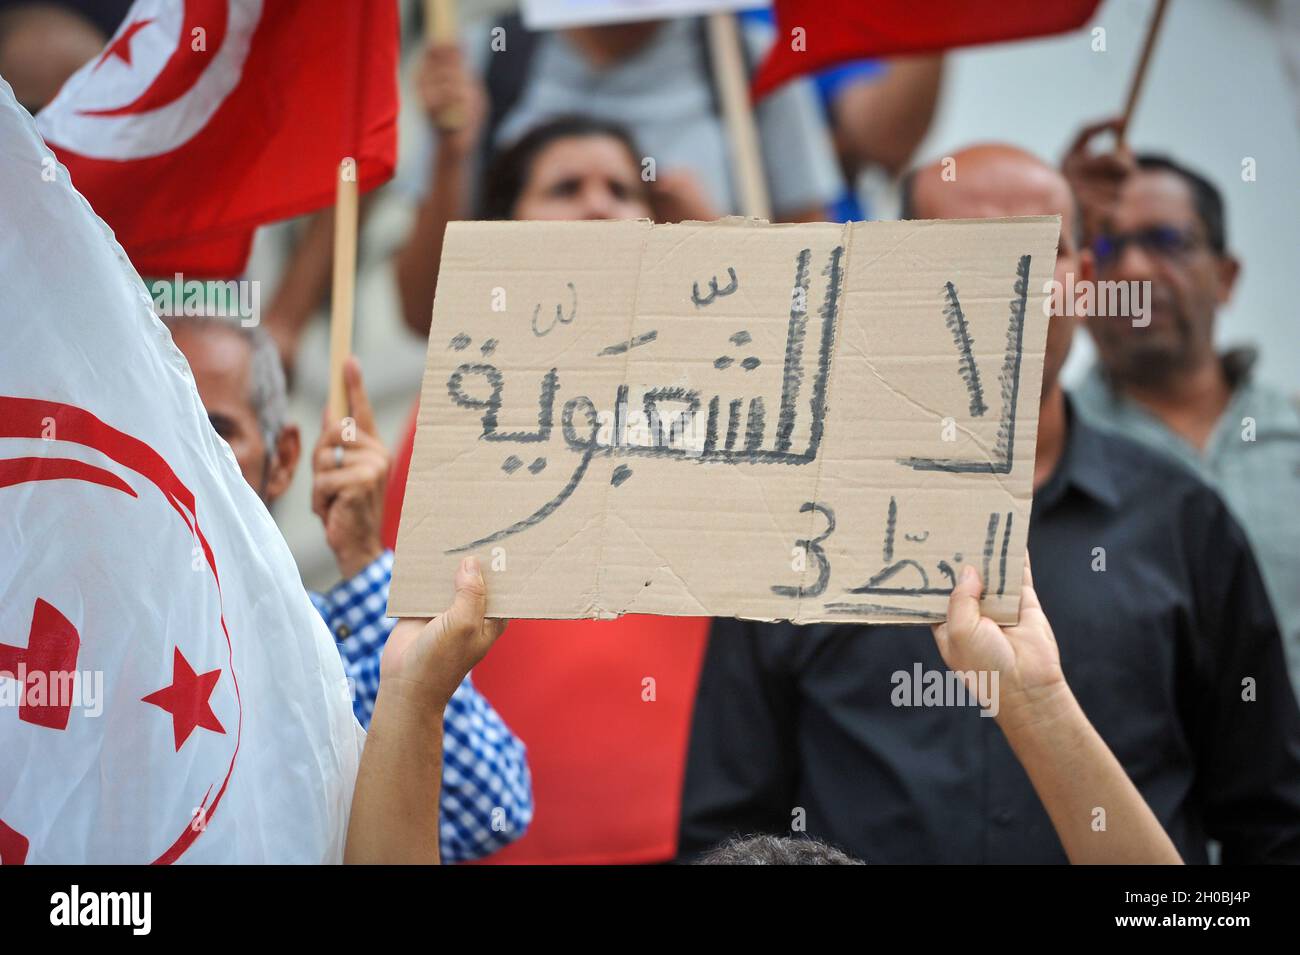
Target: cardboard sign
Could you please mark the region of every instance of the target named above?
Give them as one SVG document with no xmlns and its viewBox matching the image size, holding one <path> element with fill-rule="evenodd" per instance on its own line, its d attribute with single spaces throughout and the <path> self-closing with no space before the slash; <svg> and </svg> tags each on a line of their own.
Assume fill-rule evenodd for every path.
<svg viewBox="0 0 1300 955">
<path fill-rule="evenodd" d="M 491 616 L 573 618 L 638 613 L 826 621 L 918 621 L 940 619 L 960 565 L 975 564 L 986 579 L 985 612 L 1000 622 L 1016 620 L 1029 513 L 1044 346 L 1046 285 L 1053 277 L 1059 217 L 996 220 L 773 225 L 748 220 L 656 226 L 648 222 L 453 222 L 446 235 L 389 607 L 393 616 L 430 616 L 449 603 L 454 566 L 469 553 L 484 564 Z"/>
<path fill-rule="evenodd" d="M 524 24 L 529 30 L 543 30 L 585 25 L 654 20 L 764 7 L 766 0 L 522 0 Z"/>
</svg>

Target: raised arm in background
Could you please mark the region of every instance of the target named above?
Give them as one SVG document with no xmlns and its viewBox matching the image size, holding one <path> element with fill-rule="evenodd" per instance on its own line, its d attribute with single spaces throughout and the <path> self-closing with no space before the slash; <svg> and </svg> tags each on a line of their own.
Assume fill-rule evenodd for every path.
<svg viewBox="0 0 1300 955">
<path fill-rule="evenodd" d="M 935 113 L 942 80 L 943 56 L 919 56 L 890 60 L 885 75 L 845 87 L 835 99 L 833 108 L 836 144 L 842 160 L 851 173 L 873 164 L 881 166 L 892 176 L 898 176 L 905 170 L 929 128 Z"/>
<path fill-rule="evenodd" d="M 412 332 L 423 337 L 428 334 L 446 223 L 469 216 L 470 170 L 487 111 L 487 96 L 482 84 L 466 64 L 461 50 L 453 44 L 432 44 L 426 49 L 417 80 L 418 95 L 437 138 L 427 193 L 419 206 L 410 232 L 395 261 L 396 277 L 404 322 Z"/>
</svg>

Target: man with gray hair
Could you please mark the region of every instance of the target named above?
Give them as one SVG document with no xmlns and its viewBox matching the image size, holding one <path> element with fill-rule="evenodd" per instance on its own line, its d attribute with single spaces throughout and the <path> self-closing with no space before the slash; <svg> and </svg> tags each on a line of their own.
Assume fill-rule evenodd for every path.
<svg viewBox="0 0 1300 955">
<path fill-rule="evenodd" d="M 388 454 L 379 438 L 357 361 L 350 358 L 344 370 L 352 418 L 324 427 L 313 454 L 313 511 L 320 517 L 342 581 L 325 593 L 309 595 L 334 636 L 354 693 L 354 710 L 362 725 L 368 727 L 378 692 L 381 652 L 396 621 L 385 616 L 393 553 L 381 546 L 379 530 L 389 465 Z M 289 488 L 302 451 L 298 426 L 288 420 L 285 378 L 276 346 L 262 327 L 246 327 L 237 319 L 186 315 L 165 318 L 174 342 L 187 359 L 212 427 L 229 445 L 245 479 L 268 507 Z M 452 697 L 445 713 L 440 825 L 442 860 L 455 862 L 483 857 L 521 837 L 531 821 L 533 809 L 530 775 L 523 745 L 466 676 Z"/>
</svg>

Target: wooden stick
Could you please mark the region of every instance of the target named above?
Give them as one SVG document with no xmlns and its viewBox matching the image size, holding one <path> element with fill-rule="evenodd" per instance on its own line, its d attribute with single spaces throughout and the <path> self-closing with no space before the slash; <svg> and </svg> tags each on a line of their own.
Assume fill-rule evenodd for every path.
<svg viewBox="0 0 1300 955">
<path fill-rule="evenodd" d="M 1125 144 L 1128 130 L 1145 78 L 1157 37 L 1167 6 L 1167 0 L 1156 0 L 1156 6 L 1149 26 L 1140 58 L 1130 86 L 1126 104 L 1117 134 L 1118 145 L 1122 148 Z"/>
<path fill-rule="evenodd" d="M 457 0 L 425 0 L 424 10 L 426 44 L 450 45 L 458 43 L 458 17 Z M 455 106 L 449 106 L 436 117 L 436 124 L 439 129 L 451 131 L 459 129 L 465 125 L 466 118 L 462 110 Z"/>
<path fill-rule="evenodd" d="M 425 0 L 424 10 L 425 16 L 425 32 L 426 40 L 433 43 L 455 43 L 457 39 L 457 7 L 456 0 Z"/>
<path fill-rule="evenodd" d="M 353 330 L 358 219 L 358 186 L 355 159 L 347 158 L 340 163 L 336 198 L 331 310 L 328 409 L 330 422 L 338 422 L 348 415 L 349 410 L 343 376 L 343 365 L 351 353 Z"/>
<path fill-rule="evenodd" d="M 742 214 L 752 217 L 771 219 L 771 208 L 756 124 L 748 88 L 748 79 L 741 45 L 742 41 L 735 13 L 711 13 L 708 18 L 708 38 L 716 84 L 719 90 L 724 119 L 728 136 L 735 184 Z"/>
</svg>

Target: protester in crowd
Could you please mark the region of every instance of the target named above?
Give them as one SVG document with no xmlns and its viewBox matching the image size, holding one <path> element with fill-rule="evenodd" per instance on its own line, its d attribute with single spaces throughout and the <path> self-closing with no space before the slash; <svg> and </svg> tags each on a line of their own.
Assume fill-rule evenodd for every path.
<svg viewBox="0 0 1300 955">
<path fill-rule="evenodd" d="M 946 621 L 931 628 L 945 665 L 971 682 L 981 674 L 998 673 L 999 701 L 994 717 L 1037 793 L 1072 864 L 1176 864 L 1182 861 L 1168 836 L 1115 757 L 1084 714 L 1065 679 L 1054 634 L 1035 593 L 1027 559 L 1018 623 L 1003 627 L 981 614 L 979 600 L 983 587 L 976 569 L 964 567 L 949 599 Z M 706 853 L 699 861 L 708 864 L 851 864 L 854 860 L 816 840 L 766 835 L 730 841 Z M 1106 808 L 1109 823 L 1100 830 L 1094 826 L 1096 805 Z"/>
<path fill-rule="evenodd" d="M 618 163 L 621 180 L 606 195 L 627 200 L 635 192 L 645 203 L 637 213 L 663 221 L 716 219 L 718 211 L 695 172 L 687 167 L 656 166 L 652 179 L 646 176 L 645 155 L 633 148 L 631 132 L 623 132 L 623 117 L 602 118 L 584 108 L 581 113 L 549 115 L 548 120 L 567 120 L 557 127 L 548 121 L 523 130 L 516 140 L 504 142 L 493 155 L 485 155 L 481 147 L 491 109 L 499 109 L 500 103 L 490 103 L 482 80 L 469 68 L 465 54 L 455 45 L 432 45 L 425 52 L 418 81 L 420 99 L 436 139 L 431 168 L 408 238 L 396 256 L 397 284 L 407 327 L 422 336 L 428 333 L 446 223 L 461 218 L 508 218 L 508 214 L 492 210 L 479 185 L 487 173 L 476 165 L 525 142 L 549 146 L 552 138 L 573 139 L 568 150 L 593 155 L 603 148 L 594 133 L 618 127 L 620 140 Z M 609 218 L 617 215 L 589 202 L 581 210 L 581 218 Z M 568 171 L 563 159 L 566 147 L 561 144 L 548 157 L 557 172 Z M 623 160 L 624 146 L 632 152 L 635 161 L 629 175 Z M 571 188 L 572 183 L 558 178 L 551 188 Z M 542 142 L 537 130 L 553 130 Z M 528 218 L 554 218 L 547 214 Z"/>
<path fill-rule="evenodd" d="M 10 85 L 18 102 L 33 115 L 51 101 L 67 79 L 83 65 L 100 53 L 108 39 L 89 19 L 66 6 L 48 2 L 25 2 L 0 6 L 0 74 Z"/>
<path fill-rule="evenodd" d="M 355 689 L 354 710 L 363 726 L 370 726 L 381 681 L 381 653 L 397 622 L 385 615 L 393 554 L 380 543 L 379 530 L 388 466 L 388 454 L 376 434 L 374 419 L 355 358 L 344 367 L 352 419 L 325 428 L 313 453 L 313 509 L 320 518 L 343 579 L 326 593 L 310 595 L 336 640 L 346 673 Z M 274 344 L 262 329 L 215 317 L 166 317 L 174 342 L 187 359 L 212 426 L 230 447 L 245 479 L 269 508 L 288 489 L 300 457 L 298 426 L 288 421 L 284 377 Z M 443 750 L 442 857 L 446 862 L 479 858 L 521 837 L 532 817 L 531 783 L 524 747 L 467 676 L 448 695 Z"/>
<path fill-rule="evenodd" d="M 1219 491 L 1251 541 L 1284 635 L 1293 688 L 1300 695 L 1300 441 L 1300 402 L 1254 378 L 1255 350 L 1241 347 L 1220 353 L 1214 343 L 1216 316 L 1230 299 L 1241 265 L 1228 248 L 1224 199 L 1211 181 L 1173 160 L 1153 155 L 1111 156 L 1109 168 L 1120 174 L 1105 175 L 1104 154 L 1087 165 L 1074 157 L 1066 162 L 1092 196 L 1101 196 L 1095 250 L 1099 280 L 1121 283 L 1130 302 L 1145 300 L 1148 314 L 1094 315 L 1086 322 L 1098 352 L 1098 361 L 1072 395 L 1081 416 L 1167 454 L 1190 467 Z"/>
<path fill-rule="evenodd" d="M 494 858 L 493 862 L 604 863 L 669 861 L 675 854 L 680 792 L 690 714 L 708 623 L 707 619 L 627 616 L 614 621 L 565 621 L 517 620 L 476 679 L 528 744 L 538 814 L 527 837 Z M 649 217 L 658 193 L 639 176 L 641 154 L 623 127 L 590 118 L 560 117 L 531 130 L 492 162 L 482 183 L 480 216 L 487 218 L 574 220 Z M 391 546 L 395 540 L 414 435 L 414 417 L 394 461 L 385 514 L 384 539 Z M 643 680 L 653 676 L 656 688 L 648 700 Z"/>
<path fill-rule="evenodd" d="M 593 26 L 543 33 L 530 33 L 517 16 L 479 24 L 466 33 L 462 53 L 445 44 L 428 48 L 418 82 L 435 139 L 410 186 L 420 200 L 416 223 L 398 260 L 398 281 L 407 325 L 419 335 L 428 333 L 433 287 L 426 270 L 440 258 L 441 222 L 465 215 L 455 209 L 473 209 L 477 178 L 487 158 L 551 118 L 576 114 L 624 125 L 638 145 L 637 170 L 656 189 L 656 217 L 666 222 L 740 212 L 702 19 L 688 19 Z M 775 218 L 787 221 L 820 221 L 846 188 L 835 161 L 834 147 L 810 83 L 798 80 L 760 102 L 755 115 Z M 743 32 L 752 59 L 770 42 L 770 29 L 748 22 Z M 469 204 L 445 208 L 448 201 Z"/>
<path fill-rule="evenodd" d="M 886 59 L 851 60 L 809 75 L 824 116 L 831 127 L 834 145 L 846 184 L 844 192 L 827 207 L 826 218 L 830 221 L 855 221 L 892 216 L 897 204 L 897 180 L 906 169 L 934 119 L 942 82 L 944 57 L 940 54 Z M 743 21 L 756 21 L 772 28 L 773 16 L 770 8 L 744 9 L 738 14 Z"/>
<path fill-rule="evenodd" d="M 1058 380 L 1074 332 L 1070 316 L 1055 314 L 1048 331 L 1033 482 L 1035 491 L 1028 541 L 1040 604 L 1055 625 L 1061 668 L 1083 712 L 1127 772 L 1184 860 L 1206 862 L 1211 838 L 1221 843 L 1223 862 L 1300 861 L 1300 714 L 1286 677 L 1277 625 L 1246 538 L 1215 493 L 1190 472 L 1145 447 L 1091 428 L 1075 413 Z M 1031 781 L 1004 736 L 972 706 L 925 706 L 895 695 L 899 676 L 944 668 L 932 636 L 920 627 L 844 625 L 795 626 L 718 619 L 713 627 L 697 699 L 683 799 L 682 850 L 694 854 L 736 833 L 788 833 L 793 822 L 858 857 L 878 862 L 1060 862 L 1071 843 L 1055 833 Z M 938 163 L 910 178 L 909 212 L 920 219 L 1061 214 L 1062 226 L 1055 281 L 1091 281 L 1092 259 L 1077 244 L 1078 216 L 1068 184 L 1057 171 L 1011 146 L 982 146 L 956 154 L 957 179 L 947 182 Z M 1118 808 L 1105 790 L 1081 787 L 1098 844 L 1106 840 Z"/>
</svg>

